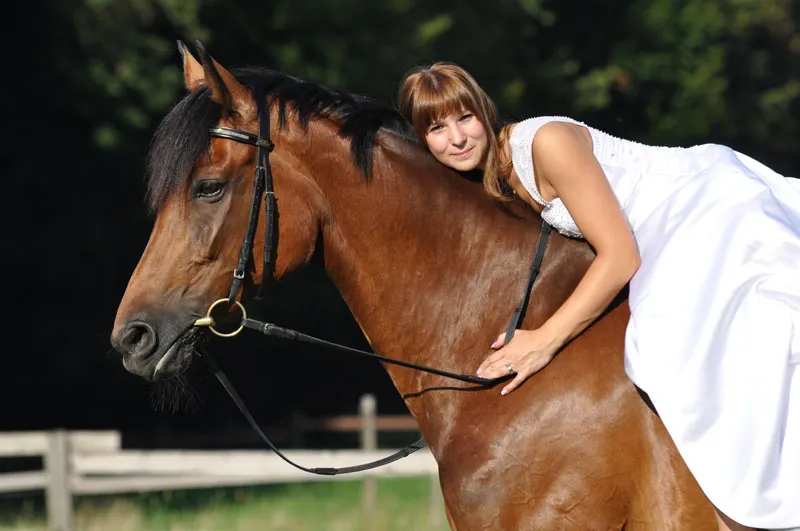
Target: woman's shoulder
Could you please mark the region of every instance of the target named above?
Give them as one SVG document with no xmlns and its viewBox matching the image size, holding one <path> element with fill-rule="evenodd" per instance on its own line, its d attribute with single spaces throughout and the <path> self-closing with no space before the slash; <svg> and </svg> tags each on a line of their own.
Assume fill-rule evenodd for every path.
<svg viewBox="0 0 800 531">
<path fill-rule="evenodd" d="M 514 168 L 528 189 L 538 193 L 534 175 L 533 160 L 533 141 L 538 132 L 548 124 L 558 125 L 563 124 L 568 124 L 586 127 L 582 122 L 565 116 L 536 116 L 511 124 L 508 139 L 508 146 L 512 163 Z M 550 142 L 544 142 L 549 145 L 557 147 L 563 138 L 562 131 L 555 130 Z M 537 140 L 537 145 L 541 144 L 541 140 Z"/>
<path fill-rule="evenodd" d="M 513 124 L 510 136 L 511 141 L 516 144 L 530 147 L 534 137 L 539 130 L 545 125 L 549 123 L 567 123 L 587 128 L 589 128 L 585 123 L 566 116 L 536 116 L 525 119 Z"/>
<path fill-rule="evenodd" d="M 509 136 L 509 140 L 512 150 L 519 151 L 528 151 L 532 150 L 534 137 L 542 130 L 551 130 L 558 138 L 562 124 L 568 124 L 574 126 L 574 130 L 582 129 L 582 134 L 589 138 L 594 138 L 594 131 L 584 123 L 578 120 L 564 116 L 535 116 L 513 124 Z"/>
</svg>

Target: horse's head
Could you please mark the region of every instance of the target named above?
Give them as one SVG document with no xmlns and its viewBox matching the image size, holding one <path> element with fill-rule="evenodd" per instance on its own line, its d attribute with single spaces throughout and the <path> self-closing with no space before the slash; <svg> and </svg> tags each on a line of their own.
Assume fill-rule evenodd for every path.
<svg viewBox="0 0 800 531">
<path fill-rule="evenodd" d="M 202 331 L 193 325 L 215 300 L 229 296 L 251 209 L 259 148 L 245 141 L 210 132 L 214 127 L 252 134 L 251 142 L 258 143 L 260 102 L 268 112 L 272 98 L 257 102 L 246 71 L 236 76 L 212 59 L 198 42 L 199 62 L 180 44 L 187 95 L 166 116 L 155 135 L 149 157 L 148 197 L 156 218 L 149 242 L 132 276 L 117 312 L 111 342 L 122 355 L 125 369 L 150 380 L 160 379 L 181 373 L 188 365 Z M 301 133 L 284 130 L 271 162 L 279 176 L 274 183 L 275 194 L 281 206 L 279 227 L 274 228 L 279 247 L 273 275 L 280 275 L 308 261 L 312 256 L 325 205 L 318 188 L 301 173 L 300 155 L 290 149 L 303 143 L 289 137 Z M 263 272 L 261 256 L 265 241 L 265 214 L 262 206 L 255 206 L 261 211 L 243 279 L 246 290 L 261 282 Z M 267 130 L 279 128 L 265 120 Z M 274 84 L 291 79 L 284 75 Z"/>
<path fill-rule="evenodd" d="M 464 297 L 481 299 L 481 289 L 464 293 L 465 279 L 482 278 L 488 287 L 494 275 L 505 274 L 492 257 L 528 256 L 525 239 L 536 237 L 536 221 L 527 208 L 510 217 L 474 183 L 441 165 L 413 140 L 411 126 L 390 106 L 264 69 L 227 70 L 211 58 L 198 42 L 199 62 L 181 45 L 184 79 L 188 94 L 165 116 L 152 141 L 148 164 L 149 205 L 156 215 L 150 240 L 131 278 L 117 313 L 111 340 L 129 371 L 154 381 L 178 374 L 188 367 L 197 341 L 210 335 L 195 324 L 220 298 L 230 301 L 253 292 L 253 288 L 306 264 L 322 244 L 325 268 L 353 311 L 367 317 L 388 311 L 380 322 L 395 322 L 406 314 L 407 294 L 396 286 L 407 286 L 425 293 L 414 304 L 438 315 L 445 299 L 458 292 Z M 271 172 L 261 173 L 260 167 L 274 170 L 274 196 L 277 215 L 267 217 L 256 182 L 269 186 Z M 275 245 L 272 260 L 262 261 L 266 244 Z M 251 224 L 252 212 L 259 212 L 257 224 Z"/>
</svg>

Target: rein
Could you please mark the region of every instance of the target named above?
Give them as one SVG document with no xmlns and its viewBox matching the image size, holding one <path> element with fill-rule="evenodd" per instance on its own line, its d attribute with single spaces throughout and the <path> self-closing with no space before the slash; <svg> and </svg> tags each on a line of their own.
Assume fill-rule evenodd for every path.
<svg viewBox="0 0 800 531">
<path fill-rule="evenodd" d="M 258 150 L 253 193 L 246 234 L 243 241 L 228 298 L 216 300 L 209 308 L 205 316 L 195 321 L 192 326 L 206 326 L 216 335 L 223 337 L 233 337 L 246 328 L 256 330 L 265 335 L 321 346 L 372 358 L 380 361 L 482 386 L 487 388 L 509 378 L 511 374 L 496 378 L 486 378 L 456 373 L 412 363 L 316 338 L 297 331 L 247 317 L 245 307 L 236 298 L 246 275 L 253 247 L 261 200 L 264 195 L 266 226 L 262 281 L 256 299 L 261 298 L 264 287 L 272 281 L 275 264 L 276 209 L 273 180 L 269 157 L 275 145 L 270 141 L 270 105 L 261 91 L 256 91 L 256 100 L 259 104 L 259 132 L 257 136 L 245 131 L 219 126 L 210 129 L 211 136 L 256 146 Z M 360 465 L 338 468 L 308 468 L 294 462 L 284 455 L 269 439 L 260 428 L 233 385 L 212 357 L 208 353 L 201 355 L 208 362 L 210 369 L 248 422 L 268 447 L 287 463 L 300 470 L 319 475 L 335 475 L 359 472 L 386 465 L 426 447 L 427 443 L 423 438 L 384 458 Z M 505 339 L 505 345 L 512 339 L 515 331 L 521 324 L 534 282 L 539 273 L 552 227 L 543 220 L 539 240 L 531 266 L 528 281 L 521 301 L 514 313 L 508 326 Z M 212 311 L 220 304 L 227 304 L 228 308 L 237 307 L 242 315 L 239 327 L 231 332 L 221 332 L 216 329 Z"/>
</svg>

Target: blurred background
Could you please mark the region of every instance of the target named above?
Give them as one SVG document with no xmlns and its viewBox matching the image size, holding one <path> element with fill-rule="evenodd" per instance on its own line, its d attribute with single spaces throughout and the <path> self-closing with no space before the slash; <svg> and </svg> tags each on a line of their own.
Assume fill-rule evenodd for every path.
<svg viewBox="0 0 800 531">
<path fill-rule="evenodd" d="M 203 370 L 193 371 L 187 385 L 170 391 L 161 408 L 150 385 L 125 372 L 108 342 L 117 306 L 147 240 L 153 222 L 144 205 L 144 158 L 153 129 L 184 92 L 176 40 L 201 39 L 214 57 L 228 67 L 259 65 L 394 104 L 400 78 L 412 66 L 445 59 L 466 67 L 495 100 L 505 121 L 543 114 L 569 115 L 617 136 L 659 145 L 726 144 L 788 175 L 800 175 L 800 0 L 562 0 L 461 0 L 52 0 L 43 2 L 15 2 L 14 43 L 6 50 L 6 63 L 19 71 L 5 73 L 7 101 L 14 121 L 4 131 L 4 149 L 8 147 L 14 195 L 7 203 L 8 315 L 0 392 L 0 434 L 52 430 L 116 430 L 124 449 L 259 449 L 258 440 L 221 389 Z M 356 448 L 360 443 L 358 431 L 292 431 L 298 420 L 356 414 L 363 394 L 375 396 L 379 414 L 404 415 L 407 411 L 381 366 L 369 360 L 245 334 L 212 348 L 255 415 L 282 448 Z M 365 525 L 359 514 L 345 515 L 293 504 L 268 523 L 254 516 L 268 512 L 264 500 L 296 500 L 323 495 L 331 486 L 293 486 L 139 492 L 120 497 L 75 497 L 79 529 L 347 529 Z M 362 348 L 367 345 L 343 302 L 322 272 L 311 267 L 277 289 L 265 310 L 269 320 L 322 338 Z M 426 508 L 429 481 L 410 479 L 383 487 L 386 519 L 370 525 L 375 529 L 444 529 L 442 522 L 421 525 L 409 517 L 417 510 L 398 503 L 420 495 Z M 0 529 L 46 529 L 43 492 L 0 492 Z M 22 472 L 41 468 L 42 458 L 18 454 L 0 460 L 0 471 Z M 377 446 L 395 449 L 414 440 L 414 431 L 380 434 Z M 342 508 L 360 503 L 359 486 L 332 495 Z M 211 506 L 227 511 L 222 519 L 191 520 Z M 257 508 L 244 517 L 230 507 L 243 507 L 247 499 Z M 316 512 L 324 515 L 324 523 L 295 519 Z M 154 507 L 186 515 L 167 518 Z"/>
</svg>

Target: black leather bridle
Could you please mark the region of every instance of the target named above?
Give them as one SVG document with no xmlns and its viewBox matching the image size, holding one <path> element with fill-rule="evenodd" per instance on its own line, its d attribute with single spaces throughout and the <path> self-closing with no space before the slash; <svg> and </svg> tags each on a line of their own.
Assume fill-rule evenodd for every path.
<svg viewBox="0 0 800 531">
<path fill-rule="evenodd" d="M 263 257 L 263 273 L 259 293 L 272 281 L 275 267 L 275 229 L 277 222 L 276 202 L 269 156 L 275 147 L 270 138 L 270 104 L 262 91 L 256 90 L 255 95 L 258 106 L 259 135 L 254 135 L 245 131 L 219 126 L 210 129 L 211 136 L 257 146 L 257 161 L 252 199 L 246 233 L 243 241 L 228 298 L 216 301 L 209 308 L 206 316 L 195 321 L 194 326 L 207 326 L 215 334 L 222 337 L 232 337 L 245 328 L 257 330 L 266 335 L 304 342 L 365 356 L 384 362 L 406 367 L 486 387 L 490 387 L 509 378 L 512 374 L 492 379 L 451 372 L 415 364 L 315 338 L 294 330 L 288 329 L 269 323 L 248 318 L 244 306 L 236 299 L 246 275 L 252 253 L 261 200 L 265 193 L 266 236 Z M 266 436 L 257 423 L 232 384 L 209 354 L 205 353 L 201 356 L 208 362 L 213 373 L 258 435 L 278 456 L 291 465 L 306 472 L 323 475 L 335 475 L 364 471 L 393 462 L 427 446 L 423 438 L 385 458 L 362 465 L 338 468 L 307 468 L 288 459 Z M 533 284 L 539 272 L 551 229 L 550 225 L 543 221 L 540 236 L 532 264 L 525 292 L 508 325 L 505 342 L 509 342 L 521 324 Z M 226 304 L 229 308 L 236 305 L 242 314 L 241 326 L 233 332 L 225 333 L 216 330 L 212 311 L 219 304 Z"/>
</svg>

